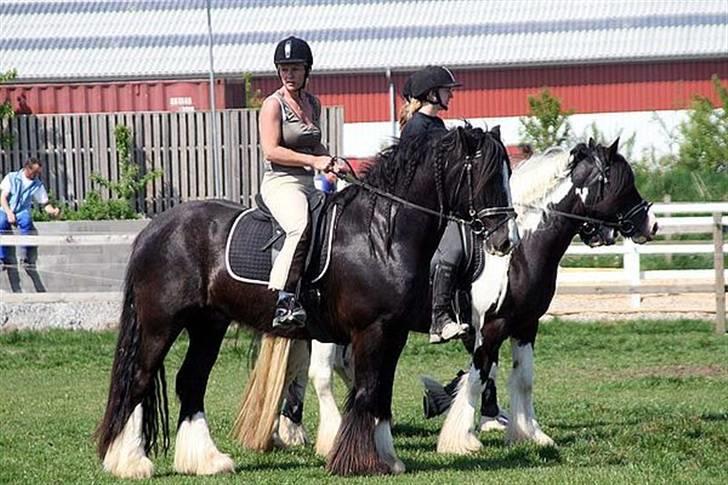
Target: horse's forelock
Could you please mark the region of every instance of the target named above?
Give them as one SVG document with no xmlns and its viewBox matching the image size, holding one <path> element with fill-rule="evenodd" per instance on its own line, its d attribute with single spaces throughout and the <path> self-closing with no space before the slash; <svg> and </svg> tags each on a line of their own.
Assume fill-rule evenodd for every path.
<svg viewBox="0 0 728 485">
<path fill-rule="evenodd" d="M 478 193 L 483 190 L 491 179 L 496 176 L 501 177 L 504 169 L 509 170 L 508 157 L 506 149 L 501 140 L 496 136 L 489 132 L 483 132 L 482 137 L 478 146 L 477 150 L 481 153 L 473 167 L 477 171 L 478 179 L 474 187 L 475 192 Z"/>
</svg>

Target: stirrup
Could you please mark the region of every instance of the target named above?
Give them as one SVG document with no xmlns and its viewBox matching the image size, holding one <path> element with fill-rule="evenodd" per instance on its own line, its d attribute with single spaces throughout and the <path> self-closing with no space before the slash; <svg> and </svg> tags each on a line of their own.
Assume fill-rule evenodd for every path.
<svg viewBox="0 0 728 485">
<path fill-rule="evenodd" d="M 466 324 L 461 324 L 454 322 L 452 322 L 447 324 L 441 329 L 439 333 L 430 333 L 429 343 L 433 344 L 442 343 L 467 335 L 470 326 Z"/>
<path fill-rule="evenodd" d="M 300 328 L 305 326 L 307 316 L 304 308 L 296 300 L 294 294 L 282 291 L 280 291 L 274 317 L 272 324 L 274 328 L 286 327 L 293 328 Z"/>
</svg>

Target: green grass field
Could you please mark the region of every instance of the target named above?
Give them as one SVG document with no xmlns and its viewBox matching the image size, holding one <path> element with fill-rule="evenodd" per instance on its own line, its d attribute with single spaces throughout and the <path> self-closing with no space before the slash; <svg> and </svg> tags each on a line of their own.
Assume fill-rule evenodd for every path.
<svg viewBox="0 0 728 485">
<path fill-rule="evenodd" d="M 314 482 L 385 483 L 728 483 L 728 337 L 713 336 L 708 322 L 682 321 L 614 323 L 576 323 L 553 321 L 543 324 L 536 350 L 536 411 L 544 431 L 558 443 L 558 448 L 540 448 L 530 445 L 506 446 L 499 432 L 480 435 L 485 445 L 480 453 L 466 457 L 439 455 L 434 452 L 441 419 L 425 420 L 421 413 L 421 389 L 417 378 L 424 372 L 444 380 L 467 361 L 459 345 L 430 346 L 420 334 L 411 336 L 398 370 L 395 392 L 395 445 L 408 470 L 404 476 L 344 479 L 328 476 L 311 448 L 260 454 L 243 451 L 228 435 L 246 378 L 247 337 L 227 337 L 208 389 L 207 411 L 213 436 L 221 450 L 232 454 L 237 466 L 237 474 L 217 477 L 183 477 L 172 473 L 173 452 L 156 458 L 155 483 L 310 483 Z M 103 410 L 116 334 L 56 331 L 44 333 L 23 332 L 0 335 L 0 372 L 3 380 L 0 402 L 0 483 L 105 483 L 115 481 L 101 470 L 90 436 Z M 174 389 L 174 375 L 187 346 L 182 337 L 167 358 L 168 383 Z M 314 437 L 318 408 L 310 388 L 305 413 L 309 435 Z M 499 381 L 502 405 L 507 403 L 505 375 Z M 505 345 L 501 357 L 504 369 L 509 367 L 509 345 Z M 173 425 L 176 421 L 177 403 L 171 394 Z M 337 394 L 343 396 L 342 384 L 338 382 Z"/>
</svg>

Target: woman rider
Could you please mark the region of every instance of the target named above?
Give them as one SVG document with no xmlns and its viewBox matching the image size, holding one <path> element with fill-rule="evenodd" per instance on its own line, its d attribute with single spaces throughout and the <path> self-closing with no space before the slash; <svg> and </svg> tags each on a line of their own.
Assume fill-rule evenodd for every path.
<svg viewBox="0 0 728 485">
<path fill-rule="evenodd" d="M 306 313 L 295 296 L 305 261 L 307 243 L 305 237 L 308 225 L 308 194 L 314 190 L 314 170 L 327 171 L 333 161 L 321 142 L 320 117 L 320 101 L 305 89 L 313 62 L 312 50 L 304 40 L 291 36 L 281 41 L 275 49 L 274 61 L 282 86 L 264 100 L 260 113 L 260 128 L 261 146 L 266 162 L 266 169 L 261 186 L 261 196 L 275 218 L 286 233 L 286 239 L 271 271 L 269 289 L 277 291 L 277 301 L 273 326 L 305 326 Z"/>
<path fill-rule="evenodd" d="M 438 115 L 440 111 L 446 111 L 453 96 L 453 88 L 461 86 L 447 68 L 440 66 L 430 66 L 413 74 L 407 79 L 403 91 L 403 95 L 406 101 L 400 112 L 401 140 L 426 134 L 436 138 L 447 132 L 444 122 Z M 459 267 L 462 260 L 463 251 L 459 225 L 454 222 L 449 222 L 433 260 L 432 307 L 432 320 L 430 330 L 430 343 L 441 343 L 467 333 L 468 325 L 458 324 L 449 316 Z"/>
</svg>

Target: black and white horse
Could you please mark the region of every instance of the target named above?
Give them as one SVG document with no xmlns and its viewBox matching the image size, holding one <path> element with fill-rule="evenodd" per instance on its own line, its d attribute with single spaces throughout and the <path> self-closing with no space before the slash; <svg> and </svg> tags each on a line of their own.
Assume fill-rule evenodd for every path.
<svg viewBox="0 0 728 485">
<path fill-rule="evenodd" d="M 364 180 L 369 188 L 353 186 L 332 197 L 339 210 L 329 270 L 314 286 L 321 298 L 306 301 L 309 316 L 334 342 L 351 342 L 355 363 L 355 377 L 348 407 L 326 468 L 337 475 L 400 472 L 405 469 L 394 450 L 390 429 L 392 385 L 399 356 L 408 336 L 408 320 L 429 310 L 421 305 L 429 291 L 429 263 L 444 229 L 440 213 L 466 219 L 487 234 L 486 245 L 490 252 L 506 254 L 516 245 L 509 194 L 507 153 L 497 133 L 467 127 L 454 129 L 436 141 L 416 139 L 383 152 Z M 309 329 L 285 330 L 271 328 L 276 296 L 264 286 L 238 281 L 226 271 L 225 245 L 232 226 L 243 207 L 220 200 L 184 203 L 154 218 L 135 240 L 126 275 L 122 314 L 105 415 L 97 431 L 98 451 L 105 469 L 120 477 L 150 477 L 154 468 L 147 454 L 155 447 L 160 430 L 165 449 L 169 439 L 166 385 L 163 361 L 171 346 L 183 329 L 189 334 L 189 349 L 175 381 L 180 407 L 175 448 L 175 470 L 189 474 L 212 474 L 234 470 L 232 459 L 218 450 L 209 433 L 204 406 L 206 383 L 231 320 L 264 333 L 302 339 L 312 338 Z M 263 403 L 276 409 L 279 402 Z"/>
<path fill-rule="evenodd" d="M 513 349 L 513 370 L 510 380 L 512 418 L 508 422 L 509 441 L 529 440 L 545 445 L 554 443 L 540 428 L 536 420 L 532 400 L 533 372 L 533 351 L 539 319 L 547 310 L 555 291 L 558 264 L 575 235 L 579 232 L 584 242 L 592 246 L 613 243 L 617 231 L 639 243 L 651 240 L 657 229 L 654 217 L 635 187 L 633 173 L 627 161 L 617 152 L 618 140 L 608 148 L 591 141 L 587 144 L 579 144 L 570 152 L 559 149 L 552 149 L 523 163 L 512 173 L 511 184 L 513 202 L 518 214 L 517 222 L 523 238 L 521 245 L 508 256 L 486 255 L 485 271 L 472 285 L 473 322 L 478 326 L 471 370 L 458 379 L 455 401 L 440 387 L 442 396 L 451 406 L 438 441 L 438 451 L 446 453 L 466 453 L 479 449 L 481 444 L 474 432 L 475 406 L 487 382 L 492 387 L 486 403 L 496 412 L 484 413 L 482 426 L 497 425 L 498 409 L 494 399 L 494 380 L 499 347 L 510 336 Z M 325 456 L 328 452 L 340 418 L 331 390 L 333 369 L 350 379 L 349 358 L 345 348 L 313 342 L 309 375 L 320 401 L 320 419 L 316 451 Z M 281 444 L 301 444 L 299 424 L 284 415 L 280 420 L 279 433 Z M 420 331 L 426 331 L 426 325 L 420 324 Z"/>
</svg>

